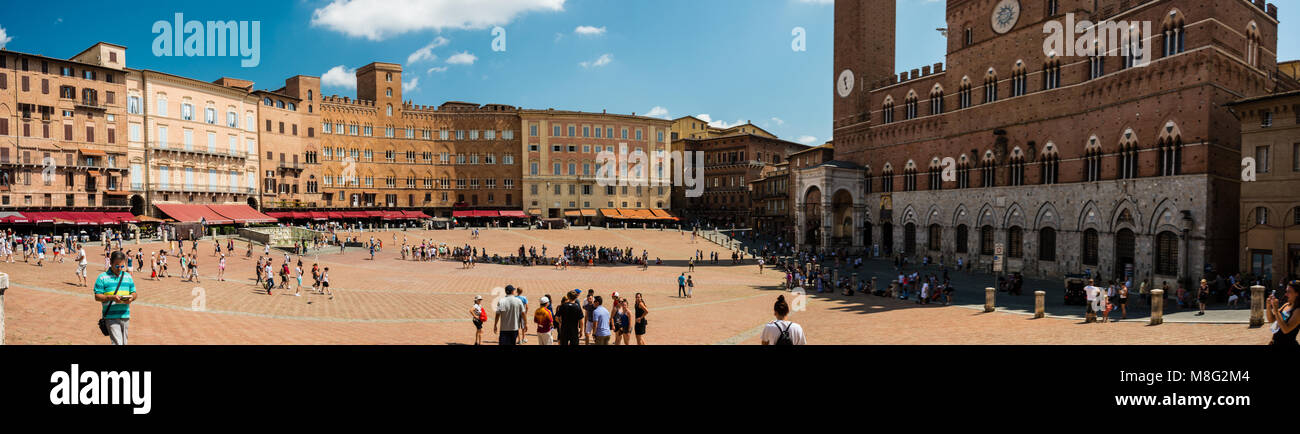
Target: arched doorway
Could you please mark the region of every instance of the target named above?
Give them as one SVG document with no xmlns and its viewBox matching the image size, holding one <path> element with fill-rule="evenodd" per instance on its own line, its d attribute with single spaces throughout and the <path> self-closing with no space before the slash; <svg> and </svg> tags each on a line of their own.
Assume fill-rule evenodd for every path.
<svg viewBox="0 0 1300 434">
<path fill-rule="evenodd" d="M 133 215 L 140 216 L 146 215 L 145 202 L 144 198 L 139 195 L 133 195 L 130 200 L 131 208 L 131 212 Z"/>
<path fill-rule="evenodd" d="M 821 244 L 823 219 L 822 212 L 822 194 L 819 188 L 814 186 L 809 188 L 805 194 L 804 203 L 805 227 L 799 229 L 805 232 L 805 245 L 818 246 Z"/>
<path fill-rule="evenodd" d="M 846 190 L 839 190 L 834 195 L 832 199 L 832 211 L 833 221 L 835 225 L 833 229 L 832 240 L 832 244 L 836 246 L 847 246 L 852 244 L 853 220 L 852 212 L 853 204 L 853 199 L 851 194 Z"/>
<path fill-rule="evenodd" d="M 247 204 L 254 209 L 259 209 L 257 199 L 253 197 L 249 197 L 247 201 Z"/>
<path fill-rule="evenodd" d="M 913 223 L 908 223 L 905 225 L 904 240 L 904 254 L 909 257 L 914 256 L 916 253 L 915 243 L 916 245 L 916 225 Z"/>
<path fill-rule="evenodd" d="M 893 255 L 893 230 L 892 223 L 887 222 L 882 224 L 882 243 L 881 250 L 883 255 Z"/>
<path fill-rule="evenodd" d="M 1115 277 L 1122 279 L 1128 276 L 1127 272 L 1131 272 L 1135 265 L 1136 235 L 1132 230 L 1125 228 L 1117 232 L 1115 236 Z"/>
</svg>

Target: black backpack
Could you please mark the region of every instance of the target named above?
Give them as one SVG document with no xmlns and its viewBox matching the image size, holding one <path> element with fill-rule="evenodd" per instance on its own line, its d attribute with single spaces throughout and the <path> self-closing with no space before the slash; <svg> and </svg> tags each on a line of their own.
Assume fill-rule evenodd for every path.
<svg viewBox="0 0 1300 434">
<path fill-rule="evenodd" d="M 787 328 L 782 329 L 779 322 L 776 322 L 775 324 L 780 332 L 780 334 L 777 340 L 774 345 L 794 345 L 789 331 L 790 326 L 785 327 Z"/>
</svg>

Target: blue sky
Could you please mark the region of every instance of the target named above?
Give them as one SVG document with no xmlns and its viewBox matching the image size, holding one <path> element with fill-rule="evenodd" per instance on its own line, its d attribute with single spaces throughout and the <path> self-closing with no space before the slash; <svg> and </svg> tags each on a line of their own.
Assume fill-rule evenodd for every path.
<svg viewBox="0 0 1300 434">
<path fill-rule="evenodd" d="M 255 81 L 259 89 L 278 89 L 286 77 L 299 74 L 324 77 L 324 93 L 355 97 L 355 90 L 329 79 L 338 76 L 351 78 L 351 70 L 376 60 L 404 65 L 405 99 L 429 106 L 452 100 L 509 104 L 523 107 L 647 114 L 671 118 L 701 114 L 722 125 L 751 121 L 788 140 L 819 144 L 831 137 L 833 7 L 830 0 L 294 0 L 205 2 L 139 1 L 126 8 L 114 2 L 86 2 L 75 7 L 38 8 L 0 17 L 0 43 L 8 49 L 66 58 L 100 40 L 128 46 L 128 66 L 158 70 L 210 81 L 225 75 Z M 242 68 L 238 57 L 159 57 L 152 54 L 154 21 L 171 21 L 178 11 L 188 20 L 261 21 L 260 65 Z M 909 37 L 898 39 L 897 67 L 902 71 L 942 61 L 946 42 L 935 29 L 944 26 L 944 2 L 935 0 L 899 0 L 898 30 Z M 506 29 L 506 52 L 493 51 L 493 26 Z M 806 30 L 806 51 L 791 50 L 796 26 Z M 1280 59 L 1300 59 L 1296 44 L 1281 43 Z M 1297 27 L 1284 25 L 1279 41 L 1300 41 Z M 1281 20 L 1300 16 L 1300 11 L 1283 4 Z"/>
</svg>

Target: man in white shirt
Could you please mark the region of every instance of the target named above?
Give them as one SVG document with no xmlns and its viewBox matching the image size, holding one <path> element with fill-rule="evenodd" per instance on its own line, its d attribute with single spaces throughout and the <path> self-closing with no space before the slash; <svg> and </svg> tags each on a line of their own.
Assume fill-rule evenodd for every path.
<svg viewBox="0 0 1300 434">
<path fill-rule="evenodd" d="M 83 246 L 78 243 L 77 258 L 78 266 L 76 270 L 76 275 L 82 287 L 87 287 L 86 277 L 87 257 Z"/>
</svg>

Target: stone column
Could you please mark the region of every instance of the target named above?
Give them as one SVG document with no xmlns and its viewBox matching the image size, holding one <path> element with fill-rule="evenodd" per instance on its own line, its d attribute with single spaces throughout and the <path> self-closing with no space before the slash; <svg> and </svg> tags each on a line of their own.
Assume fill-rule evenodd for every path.
<svg viewBox="0 0 1300 434">
<path fill-rule="evenodd" d="M 1045 291 L 1035 291 L 1035 311 L 1034 318 L 1045 318 Z"/>
<path fill-rule="evenodd" d="M 1159 325 L 1163 323 L 1163 306 L 1165 298 L 1164 290 L 1160 289 L 1153 289 L 1151 292 L 1151 310 L 1150 325 Z"/>
<path fill-rule="evenodd" d="M 9 286 L 9 276 L 5 273 L 0 273 L 0 345 L 4 345 L 5 341 L 5 324 L 4 320 L 5 316 L 5 312 L 4 295 Z"/>
<path fill-rule="evenodd" d="M 995 305 L 996 289 L 991 287 L 985 288 L 986 296 L 984 311 L 987 313 L 995 311 Z"/>
<path fill-rule="evenodd" d="M 1256 285 L 1251 287 L 1251 304 L 1250 327 L 1258 327 L 1263 325 L 1265 321 L 1264 309 L 1265 301 L 1265 287 Z"/>
<path fill-rule="evenodd" d="M 834 225 L 833 203 L 829 201 L 824 201 L 822 205 L 822 234 L 821 247 L 827 251 L 831 248 L 831 243 L 834 233 Z"/>
<path fill-rule="evenodd" d="M 870 291 L 870 292 L 874 293 L 877 287 L 877 278 L 878 277 L 874 276 L 871 278 Z"/>
</svg>

